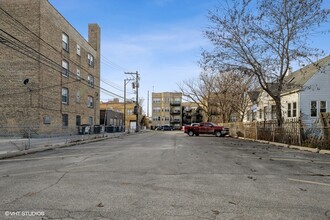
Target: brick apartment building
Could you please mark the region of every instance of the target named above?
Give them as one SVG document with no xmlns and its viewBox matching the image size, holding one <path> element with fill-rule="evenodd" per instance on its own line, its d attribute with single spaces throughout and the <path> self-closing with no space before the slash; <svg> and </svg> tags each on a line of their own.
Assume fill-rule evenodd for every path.
<svg viewBox="0 0 330 220">
<path fill-rule="evenodd" d="M 88 24 L 88 42 L 83 38 L 75 29 L 47 0 L 0 0 L 0 78 L 0 127 L 14 130 L 18 128 L 29 126 L 35 127 L 38 133 L 61 133 L 71 129 L 76 131 L 76 126 L 82 124 L 98 124 L 100 120 L 99 100 L 100 92 L 100 27 L 96 24 Z"/>
<path fill-rule="evenodd" d="M 169 125 L 175 128 L 179 128 L 182 124 L 182 93 L 163 92 L 161 93 L 152 93 L 152 127 L 154 128 L 165 125 Z"/>
<path fill-rule="evenodd" d="M 130 101 L 126 101 L 126 113 L 124 117 L 125 117 L 125 129 L 135 129 L 136 127 L 136 116 L 134 113 L 134 106 L 136 105 L 135 102 Z M 100 106 L 100 110 L 103 111 L 109 110 L 118 111 L 124 114 L 124 102 L 119 101 L 119 99 L 115 98 L 115 99 L 105 102 L 101 102 Z M 139 121 L 140 123 L 143 117 L 142 114 L 142 108 L 140 105 L 139 112 Z"/>
</svg>

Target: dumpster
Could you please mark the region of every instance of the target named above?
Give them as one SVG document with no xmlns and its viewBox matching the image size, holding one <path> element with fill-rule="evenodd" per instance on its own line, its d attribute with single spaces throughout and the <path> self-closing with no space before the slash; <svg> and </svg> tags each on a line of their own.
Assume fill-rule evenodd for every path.
<svg viewBox="0 0 330 220">
<path fill-rule="evenodd" d="M 79 126 L 78 129 L 78 134 L 82 134 L 80 135 L 86 134 L 90 134 L 91 132 L 91 128 L 90 130 L 91 126 L 88 124 L 83 124 Z"/>
<path fill-rule="evenodd" d="M 99 125 L 94 125 L 94 134 L 100 134 L 101 132 L 101 126 Z"/>
</svg>

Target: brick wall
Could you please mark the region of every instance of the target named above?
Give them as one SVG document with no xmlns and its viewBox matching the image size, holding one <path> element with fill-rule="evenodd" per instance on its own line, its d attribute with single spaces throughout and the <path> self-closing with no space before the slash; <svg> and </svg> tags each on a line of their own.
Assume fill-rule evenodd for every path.
<svg viewBox="0 0 330 220">
<path fill-rule="evenodd" d="M 0 26 L 12 36 L 6 35 L 6 39 L 12 41 L 14 37 L 18 39 L 16 43 L 27 53 L 34 58 L 32 59 L 8 47 L 8 42 L 0 44 L 0 74 L 1 78 L 0 85 L 0 126 L 23 126 L 32 125 L 40 127 L 39 132 L 54 131 L 53 126 L 63 131 L 62 122 L 62 113 L 69 116 L 68 126 L 75 128 L 77 115 L 81 116 L 81 124 L 88 123 L 91 116 L 95 124 L 99 124 L 99 106 L 100 66 L 100 28 L 96 25 L 89 25 L 90 42 L 86 41 L 75 29 L 47 0 L 0 0 L 0 7 L 10 14 L 13 18 L 0 11 Z M 69 36 L 69 51 L 62 50 L 62 32 Z M 69 64 L 69 77 L 63 76 L 61 72 L 62 60 L 66 60 Z M 61 98 L 62 88 L 67 88 L 69 92 L 69 104 L 63 104 Z M 91 54 L 94 58 L 94 66 L 88 65 L 87 54 Z M 93 97 L 94 103 L 93 109 L 87 106 L 88 96 Z M 88 85 L 87 79 L 88 75 L 94 76 L 94 86 Z M 44 124 L 44 119 L 47 115 L 50 119 L 50 124 Z M 79 69 L 81 79 L 77 81 L 76 70 Z M 80 55 L 77 55 L 77 45 L 80 45 Z M 77 103 L 77 93 L 80 93 L 80 101 Z M 29 79 L 28 83 L 24 85 L 24 79 Z M 15 19 L 22 23 L 25 27 L 19 24 Z M 96 50 L 92 47 L 96 45 Z"/>
</svg>

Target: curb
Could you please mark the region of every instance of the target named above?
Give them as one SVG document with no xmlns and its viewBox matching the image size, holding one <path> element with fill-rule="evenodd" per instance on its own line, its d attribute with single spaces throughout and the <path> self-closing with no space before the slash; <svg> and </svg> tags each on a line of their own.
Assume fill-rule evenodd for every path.
<svg viewBox="0 0 330 220">
<path fill-rule="evenodd" d="M 57 149 L 58 148 L 64 148 L 79 145 L 89 143 L 97 142 L 109 139 L 117 138 L 128 135 L 130 135 L 126 133 L 124 133 L 119 135 L 107 137 L 103 137 L 86 140 L 78 141 L 69 143 L 62 145 L 49 146 L 34 148 L 26 150 L 14 152 L 4 153 L 6 154 L 0 154 L 0 160 L 15 157 L 40 152 Z"/>
<path fill-rule="evenodd" d="M 249 139 L 251 138 L 235 137 L 239 139 L 246 140 L 256 142 L 267 144 L 269 144 L 274 145 L 280 147 L 285 147 L 291 149 L 295 149 L 297 150 L 310 152 L 314 153 L 325 154 L 329 154 L 330 156 L 330 150 L 321 150 L 317 148 L 311 148 L 305 147 L 294 145 L 285 144 L 276 142 L 273 142 L 261 140 Z"/>
</svg>

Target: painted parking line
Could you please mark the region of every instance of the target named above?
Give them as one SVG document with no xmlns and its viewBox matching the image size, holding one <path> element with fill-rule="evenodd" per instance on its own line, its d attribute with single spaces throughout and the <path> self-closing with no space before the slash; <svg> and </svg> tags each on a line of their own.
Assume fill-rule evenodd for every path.
<svg viewBox="0 0 330 220">
<path fill-rule="evenodd" d="M 297 182 L 306 183 L 317 185 L 328 186 L 330 187 L 330 184 L 326 183 L 318 182 L 303 180 L 295 179 L 288 178 L 288 180 Z"/>
</svg>

